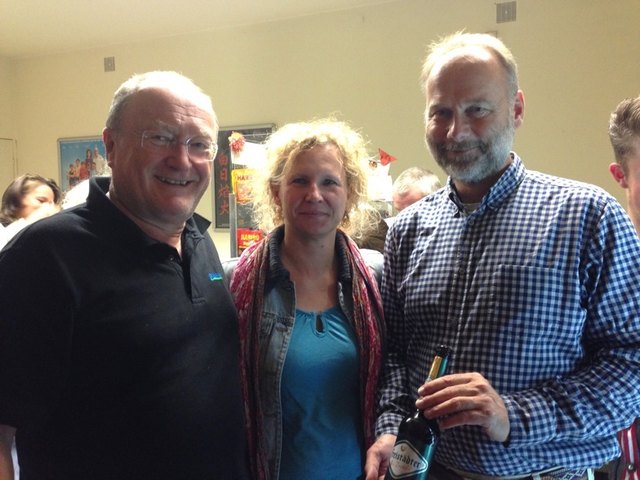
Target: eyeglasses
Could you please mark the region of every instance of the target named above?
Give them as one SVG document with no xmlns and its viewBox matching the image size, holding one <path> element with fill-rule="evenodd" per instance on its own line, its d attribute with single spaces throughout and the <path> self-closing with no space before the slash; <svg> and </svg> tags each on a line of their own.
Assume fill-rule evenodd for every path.
<svg viewBox="0 0 640 480">
<path fill-rule="evenodd" d="M 212 162 L 216 155 L 219 146 L 206 136 L 197 136 L 191 137 L 181 142 L 176 137 L 169 133 L 160 131 L 147 130 L 142 132 L 141 139 L 141 147 L 150 152 L 163 153 L 172 148 L 180 144 L 186 146 L 189 158 L 195 162 Z"/>
</svg>

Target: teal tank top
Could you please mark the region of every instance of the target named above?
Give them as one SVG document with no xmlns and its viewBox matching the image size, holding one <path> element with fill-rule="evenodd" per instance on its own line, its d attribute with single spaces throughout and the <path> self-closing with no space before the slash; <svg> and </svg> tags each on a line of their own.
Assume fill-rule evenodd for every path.
<svg viewBox="0 0 640 480">
<path fill-rule="evenodd" d="M 283 413 L 283 434 L 281 464 L 279 480 L 325 480 L 334 479 L 347 480 L 360 478 L 363 472 L 364 451 L 359 386 L 359 360 L 354 330 L 338 306 L 319 313 L 297 310 L 294 326 L 283 368 L 281 388 L 281 397 Z"/>
</svg>

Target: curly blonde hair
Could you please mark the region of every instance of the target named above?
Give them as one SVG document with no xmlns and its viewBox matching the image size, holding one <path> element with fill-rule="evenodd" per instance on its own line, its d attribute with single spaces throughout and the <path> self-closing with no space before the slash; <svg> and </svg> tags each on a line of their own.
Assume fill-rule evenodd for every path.
<svg viewBox="0 0 640 480">
<path fill-rule="evenodd" d="M 320 119 L 307 122 L 291 123 L 285 125 L 269 136 L 266 143 L 267 157 L 267 164 L 261 168 L 256 176 L 253 188 L 254 200 L 254 218 L 259 227 L 267 233 L 284 222 L 282 210 L 277 204 L 272 192 L 272 187 L 279 185 L 292 165 L 301 153 L 320 145 L 333 145 L 339 150 L 339 159 L 344 169 L 346 179 L 347 201 L 345 213 L 339 228 L 352 237 L 357 238 L 363 237 L 375 226 L 370 209 L 362 209 L 358 207 L 367 200 L 368 177 L 366 169 L 369 159 L 364 138 L 344 122 L 331 119 Z"/>
</svg>

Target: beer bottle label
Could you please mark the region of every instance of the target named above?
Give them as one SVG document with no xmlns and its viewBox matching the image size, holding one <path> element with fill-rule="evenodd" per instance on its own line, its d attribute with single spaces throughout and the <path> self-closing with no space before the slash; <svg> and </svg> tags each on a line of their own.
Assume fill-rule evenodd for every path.
<svg viewBox="0 0 640 480">
<path fill-rule="evenodd" d="M 426 472 L 429 466 L 428 461 L 420 452 L 416 450 L 412 444 L 404 440 L 399 442 L 394 446 L 390 460 L 389 471 L 393 479 L 401 479 Z"/>
</svg>

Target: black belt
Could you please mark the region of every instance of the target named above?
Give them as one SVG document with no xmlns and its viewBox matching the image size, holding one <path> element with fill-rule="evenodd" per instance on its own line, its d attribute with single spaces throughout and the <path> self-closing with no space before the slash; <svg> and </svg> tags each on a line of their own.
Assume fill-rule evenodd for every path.
<svg viewBox="0 0 640 480">
<path fill-rule="evenodd" d="M 521 480 L 587 480 L 589 477 L 589 469 L 580 469 L 560 468 L 561 467 L 539 474 L 526 474 L 522 476 L 513 476 Z M 482 475 L 475 476 L 471 473 L 468 477 L 463 474 L 454 471 L 434 461 L 430 467 L 429 476 L 430 480 L 470 480 L 499 479 L 502 477 L 494 477 Z"/>
</svg>

